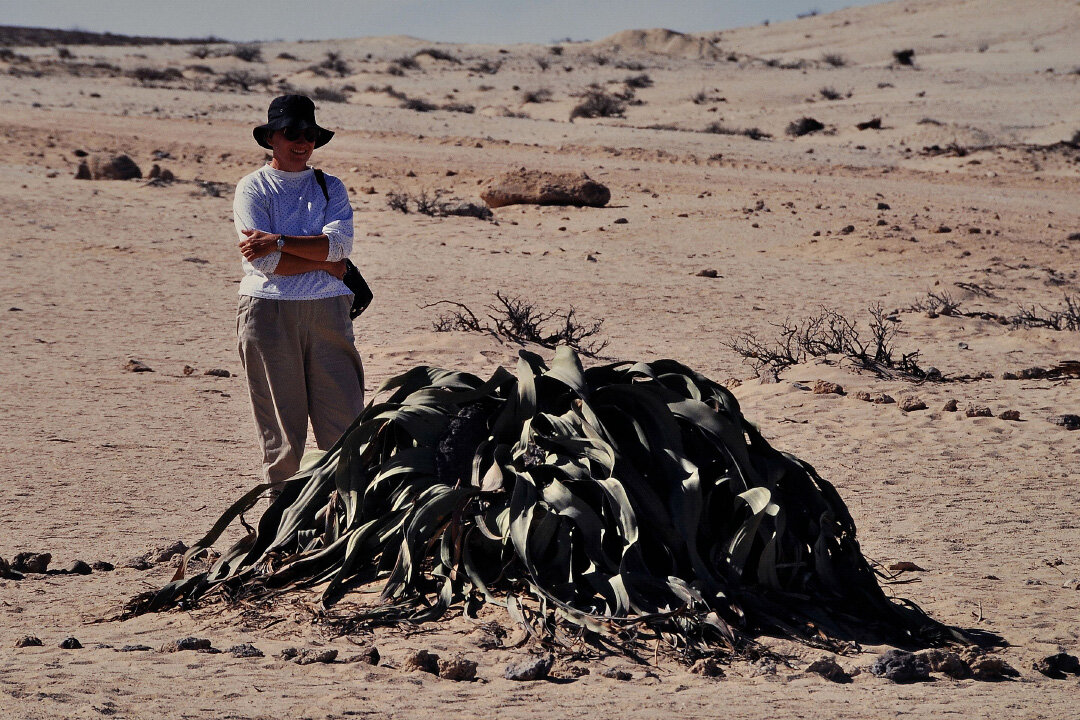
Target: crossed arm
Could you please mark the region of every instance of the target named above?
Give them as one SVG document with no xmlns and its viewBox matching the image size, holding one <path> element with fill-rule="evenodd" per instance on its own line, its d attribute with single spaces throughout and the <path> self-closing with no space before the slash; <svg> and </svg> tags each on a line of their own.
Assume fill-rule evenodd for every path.
<svg viewBox="0 0 1080 720">
<path fill-rule="evenodd" d="M 345 272 L 345 261 L 326 261 L 329 251 L 329 240 L 326 234 L 314 236 L 285 236 L 253 229 L 241 230 L 246 238 L 238 243 L 239 250 L 249 262 L 278 250 L 277 241 L 282 237 L 286 240 L 281 250 L 281 257 L 274 271 L 278 275 L 294 275 L 321 269 L 341 280 Z"/>
</svg>

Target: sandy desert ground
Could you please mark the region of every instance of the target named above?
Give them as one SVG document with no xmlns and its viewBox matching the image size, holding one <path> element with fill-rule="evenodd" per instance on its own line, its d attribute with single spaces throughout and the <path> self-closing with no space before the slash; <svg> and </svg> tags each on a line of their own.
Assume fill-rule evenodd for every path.
<svg viewBox="0 0 1080 720">
<path fill-rule="evenodd" d="M 114 718 L 573 717 L 1076 717 L 1080 678 L 1052 680 L 1033 671 L 1032 662 L 1057 651 L 1080 652 L 1080 437 L 1047 418 L 1080 411 L 1077 378 L 1003 379 L 1004 372 L 1080 360 L 1080 332 L 997 322 L 1027 307 L 1044 316 L 1080 294 L 1080 4 L 1071 0 L 905 0 L 766 26 L 679 37 L 651 30 L 559 46 L 443 46 L 407 37 L 262 44 L 255 63 L 229 55 L 232 45 L 10 45 L 0 58 L 0 259 L 0 477 L 0 557 L 50 551 L 56 570 L 80 560 L 112 562 L 116 570 L 0 581 L 0 715 L 6 718 Z M 518 347 L 483 335 L 433 332 L 437 299 L 484 307 L 498 290 L 602 320 L 606 358 L 674 358 L 733 387 L 745 413 L 774 445 L 807 460 L 836 485 L 855 517 L 865 555 L 885 564 L 915 562 L 914 582 L 892 588 L 946 623 L 997 631 L 1010 643 L 999 654 L 1021 674 L 1003 682 L 948 679 L 901 687 L 865 672 L 880 646 L 839 658 L 842 666 L 865 670 L 844 686 L 804 671 L 822 651 L 781 644 L 792 660 L 772 675 L 735 661 L 724 679 L 706 679 L 663 657 L 650 666 L 612 655 L 574 661 L 592 672 L 572 682 L 513 683 L 501 671 L 530 648 L 482 650 L 470 619 L 337 638 L 313 620 L 302 596 L 269 619 L 215 607 L 105 623 L 129 597 L 167 582 L 174 568 L 168 561 L 135 570 L 129 559 L 178 540 L 191 543 L 257 478 L 255 435 L 235 348 L 234 315 L 240 268 L 231 222 L 231 187 L 265 158 L 250 137 L 270 98 L 289 87 L 346 100 L 318 102 L 320 122 L 339 133 L 315 160 L 350 186 L 358 236 L 353 256 L 373 285 L 376 301 L 355 326 L 370 388 L 417 363 L 464 369 L 486 377 L 500 364 L 512 367 Z M 744 332 L 772 338 L 776 322 L 804 319 L 825 305 L 861 322 L 876 302 L 897 322 L 896 346 L 945 374 L 942 383 L 881 378 L 830 357 L 792 366 L 766 385 L 727 343 Z M 386 206 L 389 192 L 476 198 L 485 179 L 519 168 L 585 171 L 613 191 L 605 208 L 511 206 L 495 210 L 495 221 L 398 213 Z M 175 182 L 76 180 L 77 152 L 128 154 L 146 173 L 155 163 L 175 174 Z M 480 680 L 461 684 L 394 668 L 407 651 L 419 649 L 477 660 Z M 374 641 L 385 663 L 297 665 L 275 657 L 286 646 L 336 648 L 344 658 Z M 581 92 L 592 85 L 631 97 L 622 117 L 568 120 Z M 194 634 L 223 649 L 247 641 L 266 652 L 262 659 L 156 650 L 169 641 Z M 922 398 L 928 409 L 910 412 L 856 399 L 858 390 Z M 931 293 L 948 293 L 968 315 L 936 316 L 911 309 Z M 825 130 L 797 137 L 784 130 L 802 116 L 820 120 Z M 704 131 L 712 123 L 734 130 L 757 128 L 771 139 Z M 847 395 L 811 393 L 816 379 L 841 383 Z M 629 682 L 601 676 L 609 665 L 630 671 Z M 914 66 L 898 65 L 892 51 L 914 49 Z M 423 112 L 402 107 L 402 97 L 438 106 Z M 40 637 L 42 647 L 14 648 L 24 634 Z M 968 406 L 990 407 L 991 417 L 967 417 Z M 57 647 L 68 635 L 80 639 L 81 651 Z M 155 372 L 128 372 L 134 358 Z M 881 129 L 855 128 L 877 117 Z M 135 643 L 154 650 L 118 652 Z"/>
</svg>

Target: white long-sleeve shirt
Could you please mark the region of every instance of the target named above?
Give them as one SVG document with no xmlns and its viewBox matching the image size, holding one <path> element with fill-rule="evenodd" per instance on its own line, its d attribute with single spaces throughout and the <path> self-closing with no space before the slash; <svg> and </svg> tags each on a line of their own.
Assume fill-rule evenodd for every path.
<svg viewBox="0 0 1080 720">
<path fill-rule="evenodd" d="M 290 236 L 314 236 L 325 234 L 329 240 L 328 262 L 342 260 L 351 255 L 353 239 L 353 214 L 345 186 L 338 178 L 324 173 L 330 200 L 325 198 L 311 168 L 298 172 L 284 172 L 265 165 L 243 178 L 237 185 L 234 200 L 234 222 L 239 240 L 245 239 L 242 230 L 253 229 Z M 242 265 L 245 275 L 240 284 L 239 294 L 263 298 L 285 300 L 308 300 L 339 296 L 352 293 L 342 281 L 322 270 L 293 275 L 279 275 L 274 272 L 282 254 L 275 251 L 251 262 L 244 259 Z"/>
</svg>

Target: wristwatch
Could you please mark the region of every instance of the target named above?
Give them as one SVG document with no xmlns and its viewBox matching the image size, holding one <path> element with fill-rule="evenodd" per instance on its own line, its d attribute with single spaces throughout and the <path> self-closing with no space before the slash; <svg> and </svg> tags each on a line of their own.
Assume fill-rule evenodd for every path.
<svg viewBox="0 0 1080 720">
<path fill-rule="evenodd" d="M 281 235 L 280 234 L 276 242 L 277 247 L 278 251 L 282 251 L 285 243 L 285 236 Z"/>
</svg>

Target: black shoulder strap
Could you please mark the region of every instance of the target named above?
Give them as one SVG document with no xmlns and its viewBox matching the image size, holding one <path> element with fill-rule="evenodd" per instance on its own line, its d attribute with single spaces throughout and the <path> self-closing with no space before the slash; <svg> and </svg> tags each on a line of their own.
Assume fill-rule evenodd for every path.
<svg viewBox="0 0 1080 720">
<path fill-rule="evenodd" d="M 314 176 L 321 189 L 324 197 L 328 203 L 329 200 L 329 194 L 327 185 L 323 171 L 320 169 L 313 169 Z"/>
</svg>

